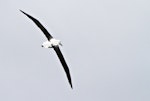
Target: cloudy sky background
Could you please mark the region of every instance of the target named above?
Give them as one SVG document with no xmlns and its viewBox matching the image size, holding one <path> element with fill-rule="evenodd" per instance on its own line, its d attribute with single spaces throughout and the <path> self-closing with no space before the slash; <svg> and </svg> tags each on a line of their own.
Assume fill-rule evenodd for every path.
<svg viewBox="0 0 150 101">
<path fill-rule="evenodd" d="M 1 0 L 0 3 L 0 74 L 0 101 L 150 101 L 150 5 L 150 0 L 69 0 L 18 0 Z M 19 9 L 24 11 L 36 18 L 41 22 L 54 37 L 61 40 L 63 45 L 61 49 L 69 66 L 71 74 L 74 89 L 72 90 L 70 87 L 63 69 L 53 49 L 45 49 L 40 46 L 46 39 L 43 34 L 32 21 L 20 12 Z"/>
</svg>

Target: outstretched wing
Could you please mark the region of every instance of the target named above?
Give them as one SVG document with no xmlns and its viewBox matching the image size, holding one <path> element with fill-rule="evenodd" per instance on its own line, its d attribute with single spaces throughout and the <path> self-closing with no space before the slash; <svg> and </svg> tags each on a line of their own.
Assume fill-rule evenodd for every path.
<svg viewBox="0 0 150 101">
<path fill-rule="evenodd" d="M 69 69 L 62 54 L 60 50 L 59 46 L 53 46 L 54 49 L 57 55 L 58 56 L 61 63 L 66 73 L 69 83 L 72 89 L 72 83 L 70 74 Z"/>
<path fill-rule="evenodd" d="M 49 41 L 52 37 L 53 38 L 49 33 L 39 21 L 28 14 L 21 10 L 20 11 L 32 20 L 41 30 L 45 35 Z"/>
</svg>

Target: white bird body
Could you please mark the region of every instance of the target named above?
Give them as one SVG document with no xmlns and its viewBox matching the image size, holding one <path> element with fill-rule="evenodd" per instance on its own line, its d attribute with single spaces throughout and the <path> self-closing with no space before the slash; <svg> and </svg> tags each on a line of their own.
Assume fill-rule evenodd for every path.
<svg viewBox="0 0 150 101">
<path fill-rule="evenodd" d="M 53 38 L 49 41 L 50 40 L 43 42 L 42 47 L 47 48 L 52 48 L 53 46 L 62 45 L 60 40 L 58 40 Z"/>
</svg>

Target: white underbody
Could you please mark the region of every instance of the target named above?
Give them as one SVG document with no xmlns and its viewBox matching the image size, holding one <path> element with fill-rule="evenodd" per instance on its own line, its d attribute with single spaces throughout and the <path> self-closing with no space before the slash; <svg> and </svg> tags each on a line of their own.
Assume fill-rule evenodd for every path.
<svg viewBox="0 0 150 101">
<path fill-rule="evenodd" d="M 62 45 L 60 40 L 58 40 L 53 38 L 49 41 L 43 42 L 42 47 L 47 48 L 52 48 L 54 46 Z"/>
</svg>

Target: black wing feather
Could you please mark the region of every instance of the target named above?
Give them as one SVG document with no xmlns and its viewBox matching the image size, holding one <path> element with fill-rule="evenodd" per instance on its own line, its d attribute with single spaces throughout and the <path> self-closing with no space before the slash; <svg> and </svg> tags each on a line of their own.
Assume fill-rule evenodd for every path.
<svg viewBox="0 0 150 101">
<path fill-rule="evenodd" d="M 72 83 L 69 69 L 62 54 L 60 50 L 59 46 L 53 46 L 54 49 L 57 55 L 58 56 L 61 63 L 65 71 L 69 82 L 72 89 Z"/>
<path fill-rule="evenodd" d="M 41 30 L 45 35 L 49 41 L 52 37 L 53 38 L 49 33 L 39 21 L 28 14 L 21 10 L 20 11 L 32 20 Z"/>
</svg>

